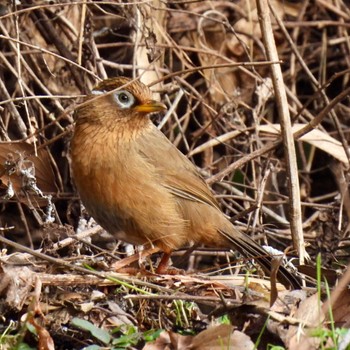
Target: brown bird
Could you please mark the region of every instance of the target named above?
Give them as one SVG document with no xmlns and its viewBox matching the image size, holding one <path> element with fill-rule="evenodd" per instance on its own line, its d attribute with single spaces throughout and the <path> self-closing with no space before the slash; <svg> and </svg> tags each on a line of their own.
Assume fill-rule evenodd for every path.
<svg viewBox="0 0 350 350">
<path fill-rule="evenodd" d="M 150 113 L 166 110 L 166 105 L 153 100 L 150 90 L 142 83 L 123 77 L 104 80 L 96 86 L 82 104 L 78 106 L 75 113 L 76 123 L 75 130 L 71 145 L 72 169 L 76 185 L 82 201 L 89 212 L 101 226 L 120 240 L 137 245 L 152 244 L 160 248 L 165 253 L 158 270 L 163 270 L 165 264 L 172 251 L 193 243 L 210 246 L 235 248 L 245 256 L 256 258 L 266 272 L 270 271 L 272 258 L 261 246 L 234 227 L 232 223 L 225 217 L 211 191 L 195 167 L 156 127 L 149 118 Z M 277 276 L 282 283 L 298 288 L 300 284 L 294 275 L 281 266 Z"/>
</svg>

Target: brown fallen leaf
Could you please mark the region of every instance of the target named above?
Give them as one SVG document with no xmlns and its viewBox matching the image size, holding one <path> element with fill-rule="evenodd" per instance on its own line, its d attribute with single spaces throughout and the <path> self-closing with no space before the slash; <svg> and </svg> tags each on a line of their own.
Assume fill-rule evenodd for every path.
<svg viewBox="0 0 350 350">
<path fill-rule="evenodd" d="M 28 268 L 24 266 L 17 267 L 3 264 L 5 265 L 1 265 L 0 282 L 0 295 L 5 296 L 5 301 L 8 307 L 15 310 L 22 310 L 23 305 L 27 301 L 32 290 L 34 285 L 35 277 L 35 273 Z"/>
<path fill-rule="evenodd" d="M 233 326 L 221 324 L 221 325 L 209 327 L 208 329 L 195 336 L 191 344 L 187 349 L 196 350 L 219 350 L 223 349 L 238 350 L 242 350 L 255 349 L 254 344 L 248 336 L 243 333 L 239 331 L 235 330 Z"/>
<path fill-rule="evenodd" d="M 322 328 L 325 317 L 322 311 L 322 303 L 319 299 L 319 296 L 316 292 L 315 294 L 301 302 L 299 307 L 295 313 L 294 318 L 300 320 L 300 324 L 296 326 L 291 326 L 287 332 L 286 341 L 286 345 L 289 350 L 293 350 L 306 349 L 310 350 L 315 349 L 319 349 L 320 342 L 320 338 L 314 337 L 312 335 L 312 331 L 315 329 Z"/>
<path fill-rule="evenodd" d="M 350 292 L 348 286 L 350 282 L 350 264 L 346 271 L 343 275 L 336 287 L 332 291 L 330 299 L 326 301 L 322 308 L 325 315 L 329 318 L 330 307 L 331 308 L 332 316 L 335 323 L 337 327 L 350 328 Z"/>
<path fill-rule="evenodd" d="M 193 338 L 193 336 L 185 336 L 172 332 L 163 331 L 160 335 L 155 341 L 147 343 L 143 348 L 143 350 L 171 350 L 188 349 L 187 347 L 191 342 Z"/>
<path fill-rule="evenodd" d="M 163 332 L 157 340 L 151 343 L 147 343 L 143 350 L 162 350 L 166 349 L 179 350 L 220 350 L 224 349 L 237 350 L 247 350 L 254 349 L 254 344 L 248 336 L 241 332 L 234 329 L 234 326 L 222 324 L 213 326 L 195 336 L 185 336 L 171 332 Z"/>
<path fill-rule="evenodd" d="M 53 340 L 50 334 L 44 327 L 40 325 L 34 317 L 33 314 L 29 314 L 27 321 L 30 324 L 35 328 L 38 339 L 37 349 L 40 350 L 54 350 L 55 348 Z"/>
</svg>

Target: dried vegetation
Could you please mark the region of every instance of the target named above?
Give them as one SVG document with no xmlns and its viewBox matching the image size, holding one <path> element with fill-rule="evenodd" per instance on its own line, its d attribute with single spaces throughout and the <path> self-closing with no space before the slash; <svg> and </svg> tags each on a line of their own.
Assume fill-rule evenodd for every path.
<svg viewBox="0 0 350 350">
<path fill-rule="evenodd" d="M 212 186 L 224 210 L 240 228 L 262 243 L 270 245 L 302 260 L 310 256 L 300 273 L 307 275 L 307 285 L 314 287 L 316 255 L 321 254 L 324 275 L 332 286 L 347 265 L 350 209 L 348 186 L 350 107 L 349 98 L 350 40 L 350 8 L 347 0 L 287 1 L 257 1 L 271 15 L 272 28 L 262 38 L 256 1 L 172 1 L 26 1 L 0 1 L 0 152 L 1 200 L 0 223 L 2 245 L 0 288 L 0 332 L 9 336 L 0 345 L 1 349 L 10 349 L 22 341 L 42 349 L 79 349 L 95 343 L 116 350 L 116 340 L 127 333 L 126 327 L 137 327 L 136 337 L 126 345 L 148 349 L 221 349 L 220 344 L 230 344 L 230 349 L 251 348 L 266 323 L 259 345 L 262 350 L 270 342 L 294 349 L 318 349 L 322 340 L 309 337 L 308 327 L 324 327 L 329 303 L 319 310 L 320 293 L 309 299 L 305 291 L 280 291 L 278 299 L 270 309 L 268 284 L 255 267 L 225 251 L 220 252 L 198 247 L 189 255 L 184 251 L 174 254 L 174 264 L 193 274 L 161 277 L 145 273 L 134 276 L 108 272 L 112 266 L 122 267 L 131 261 L 138 262 L 138 255 L 123 260 L 128 249 L 97 227 L 80 205 L 69 170 L 69 139 L 72 131 L 74 105 L 101 79 L 120 75 L 139 76 L 169 108 L 168 114 L 154 119 L 161 129 L 201 170 L 203 175 Z M 345 274 L 332 298 L 335 323 L 349 326 L 348 278 Z M 283 75 L 282 100 L 277 96 L 270 70 L 277 65 L 268 47 L 277 49 Z M 87 320 L 102 331 L 120 327 L 112 338 L 99 336 L 79 323 L 74 328 L 72 318 Z M 156 342 L 145 345 L 144 330 L 166 328 Z M 218 325 L 218 319 L 226 314 L 233 325 Z M 293 145 L 285 140 L 294 132 L 296 155 L 290 152 Z M 150 270 L 155 262 L 147 257 L 143 263 Z M 32 325 L 32 333 L 20 326 L 24 324 Z M 299 323 L 305 327 L 302 337 L 298 332 Z M 299 187 L 289 182 L 299 177 Z M 193 334 L 184 338 L 176 332 Z M 243 277 L 256 271 L 257 277 Z M 260 16 L 263 25 L 269 22 Z"/>
</svg>

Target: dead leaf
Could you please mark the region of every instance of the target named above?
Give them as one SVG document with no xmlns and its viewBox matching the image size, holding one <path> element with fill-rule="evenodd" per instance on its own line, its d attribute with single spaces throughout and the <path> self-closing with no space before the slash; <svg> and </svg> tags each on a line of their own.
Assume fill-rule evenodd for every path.
<svg viewBox="0 0 350 350">
<path fill-rule="evenodd" d="M 333 319 L 337 327 L 350 328 L 350 292 L 348 287 L 350 279 L 350 271 L 349 266 L 343 275 L 336 287 L 332 291 L 330 299 L 323 305 L 323 311 L 329 318 L 329 309 L 331 305 L 331 310 Z"/>
<path fill-rule="evenodd" d="M 238 5 L 245 14 L 235 23 L 234 28 L 235 32 L 239 35 L 233 36 L 229 44 L 230 50 L 237 56 L 243 55 L 246 52 L 244 48 L 245 44 L 249 48 L 253 48 L 253 42 L 252 37 L 261 38 L 261 33 L 255 1 L 241 0 Z M 287 15 L 294 17 L 296 17 L 300 11 L 301 3 L 294 4 L 279 0 L 271 0 L 271 5 L 273 7 L 279 18 L 283 19 Z M 275 22 L 274 17 L 271 22 Z"/>
<path fill-rule="evenodd" d="M 233 350 L 254 349 L 254 344 L 248 336 L 241 332 L 233 329 L 235 328 L 231 325 L 226 325 L 222 324 L 217 326 L 213 326 L 195 336 L 190 346 L 185 349 L 198 350 L 215 350 L 228 349 Z"/>
<path fill-rule="evenodd" d="M 197 30 L 190 33 L 192 41 L 192 45 L 200 50 L 198 53 L 198 57 L 202 66 L 209 66 L 228 63 L 230 58 L 230 62 L 237 61 L 227 49 L 227 43 L 234 34 L 228 34 L 225 25 L 228 20 L 226 11 L 222 9 L 209 8 L 207 9 L 203 8 L 201 2 L 189 5 L 192 12 L 202 12 L 202 16 L 197 23 Z M 205 79 L 211 99 L 214 103 L 220 106 L 232 100 L 232 97 L 238 94 L 236 89 L 238 85 L 238 71 L 228 67 L 226 68 L 207 69 L 202 72 Z"/>
<path fill-rule="evenodd" d="M 29 323 L 35 328 L 38 338 L 38 344 L 37 349 L 40 350 L 54 350 L 55 348 L 53 340 L 50 334 L 45 328 L 38 324 L 38 322 L 34 319 L 33 315 L 30 314 L 27 321 Z"/>
<path fill-rule="evenodd" d="M 23 304 L 27 301 L 32 290 L 34 285 L 35 277 L 35 273 L 26 267 L 18 267 L 7 265 L 2 265 L 2 272 L 0 275 L 0 295 L 5 296 L 7 305 L 11 308 L 18 310 L 22 310 Z"/>
<path fill-rule="evenodd" d="M 220 350 L 224 349 L 237 350 L 247 350 L 254 349 L 254 344 L 248 336 L 241 332 L 234 330 L 234 326 L 222 324 L 213 326 L 195 336 L 185 336 L 170 332 L 162 332 L 156 341 L 147 344 L 142 350 L 162 350 L 166 349 L 179 350 Z"/>
<path fill-rule="evenodd" d="M 343 163 L 349 165 L 348 159 L 341 143 L 341 142 L 330 136 L 326 133 L 318 129 L 314 129 L 302 137 L 298 140 L 306 142 L 318 148 L 332 156 Z M 280 134 L 280 124 L 272 124 L 268 125 L 258 125 L 258 131 L 276 135 Z M 294 124 L 292 128 L 294 134 L 295 133 L 307 125 L 305 124 Z"/>
<path fill-rule="evenodd" d="M 295 313 L 301 301 L 305 300 L 307 297 L 306 292 L 300 289 L 296 290 L 281 291 L 278 296 L 278 298 L 270 309 L 271 312 L 275 313 L 274 316 L 279 315 L 279 318 L 274 317 L 270 317 L 268 322 L 267 329 L 273 334 L 277 334 L 284 343 L 289 329 L 284 326 L 290 322 L 289 315 Z"/>
<path fill-rule="evenodd" d="M 310 350 L 315 349 L 319 349 L 320 339 L 316 337 L 312 337 L 310 334 L 312 330 L 318 328 L 322 328 L 322 324 L 325 318 L 321 307 L 322 303 L 318 294 L 317 293 L 301 302 L 299 307 L 294 316 L 294 318 L 300 320 L 300 324 L 297 326 L 291 326 L 287 332 L 286 341 L 287 348 L 291 350 L 307 349 Z"/>
<path fill-rule="evenodd" d="M 144 350 L 180 350 L 189 349 L 187 345 L 190 345 L 193 338 L 193 336 L 184 336 L 173 332 L 169 332 L 163 331 L 160 335 L 154 342 L 150 342 L 145 345 L 143 349 Z"/>
<path fill-rule="evenodd" d="M 28 182 L 35 181 L 36 186 L 43 194 L 48 193 L 58 193 L 58 188 L 55 180 L 55 176 L 51 164 L 51 160 L 49 154 L 46 149 L 41 148 L 37 150 L 37 156 L 35 156 L 35 150 L 33 145 L 23 142 L 0 142 L 0 175 L 3 198 L 10 199 L 10 192 L 12 187 L 14 193 L 21 202 L 27 204 L 28 200 L 27 194 L 34 205 L 38 207 L 46 205 L 49 201 L 31 190 Z"/>
</svg>

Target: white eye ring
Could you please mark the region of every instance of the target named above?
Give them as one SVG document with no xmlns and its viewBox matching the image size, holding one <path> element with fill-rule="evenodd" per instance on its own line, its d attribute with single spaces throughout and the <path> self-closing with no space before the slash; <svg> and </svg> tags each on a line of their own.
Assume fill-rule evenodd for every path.
<svg viewBox="0 0 350 350">
<path fill-rule="evenodd" d="M 121 91 L 116 91 L 113 95 L 113 97 L 116 102 L 120 108 L 125 109 L 132 107 L 135 103 L 135 98 L 129 91 L 125 90 L 119 90 Z"/>
<path fill-rule="evenodd" d="M 106 91 L 94 90 L 93 91 L 92 89 L 91 94 L 96 95 L 101 95 L 106 93 Z"/>
</svg>

